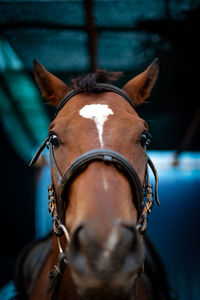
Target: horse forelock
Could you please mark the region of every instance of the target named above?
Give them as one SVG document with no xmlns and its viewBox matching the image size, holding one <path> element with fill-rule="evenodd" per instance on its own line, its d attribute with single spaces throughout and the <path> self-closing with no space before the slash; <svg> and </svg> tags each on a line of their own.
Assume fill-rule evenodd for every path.
<svg viewBox="0 0 200 300">
<path fill-rule="evenodd" d="M 79 90 L 79 89 L 83 90 L 84 93 L 92 92 L 96 87 L 98 83 L 109 83 L 113 82 L 117 80 L 122 76 L 122 72 L 110 72 L 106 70 L 97 69 L 96 72 L 85 75 L 71 80 L 71 88 L 75 90 Z"/>
</svg>

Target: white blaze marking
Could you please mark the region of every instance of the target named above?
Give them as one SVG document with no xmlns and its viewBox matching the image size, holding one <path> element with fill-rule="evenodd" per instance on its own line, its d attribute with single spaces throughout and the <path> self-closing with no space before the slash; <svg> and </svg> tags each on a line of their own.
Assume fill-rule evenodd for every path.
<svg viewBox="0 0 200 300">
<path fill-rule="evenodd" d="M 110 237 L 109 235 L 108 239 L 106 243 L 106 246 L 107 252 L 111 253 L 113 251 L 117 244 L 118 240 L 118 236 L 117 232 L 116 227 L 114 227 L 111 232 Z"/>
<path fill-rule="evenodd" d="M 80 115 L 85 118 L 92 119 L 95 123 L 97 128 L 100 144 L 100 145 L 102 149 L 104 145 L 103 140 L 103 129 L 104 123 L 108 120 L 108 116 L 111 115 L 113 115 L 113 113 L 112 109 L 109 108 L 107 104 L 92 104 L 90 105 L 85 105 L 79 112 Z"/>
<path fill-rule="evenodd" d="M 103 185 L 105 190 L 108 190 L 108 184 L 104 170 L 103 168 L 102 172 L 103 180 Z"/>
<path fill-rule="evenodd" d="M 104 189 L 107 190 L 108 190 L 108 183 L 105 177 L 103 177 L 103 181 Z"/>
</svg>

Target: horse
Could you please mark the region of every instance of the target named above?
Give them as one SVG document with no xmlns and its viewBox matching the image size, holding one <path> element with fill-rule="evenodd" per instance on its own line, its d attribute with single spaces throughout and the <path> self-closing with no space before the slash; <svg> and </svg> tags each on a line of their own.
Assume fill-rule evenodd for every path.
<svg viewBox="0 0 200 300">
<path fill-rule="evenodd" d="M 110 72 L 99 69 L 95 72 L 73 79 L 70 86 L 48 71 L 45 67 L 35 60 L 34 65 L 34 75 L 43 96 L 49 103 L 57 108 L 55 116 L 49 127 L 48 136 L 38 150 L 30 164 L 34 166 L 45 146 L 50 150 L 51 183 L 48 188 L 49 198 L 49 211 L 52 217 L 53 225 L 53 233 L 45 239 L 29 247 L 23 254 L 19 264 L 20 268 L 20 275 L 16 284 L 19 293 L 17 299 L 46 299 L 91 300 L 95 299 L 104 300 L 140 300 L 147 299 L 161 300 L 171 299 L 165 272 L 159 257 L 151 242 L 145 234 L 148 217 L 155 201 L 159 206 L 158 190 L 158 179 L 156 170 L 146 151 L 151 141 L 151 137 L 148 125 L 136 112 L 136 107 L 144 102 L 149 96 L 158 76 L 159 68 L 159 62 L 156 58 L 144 71 L 130 80 L 121 89 L 110 83 L 120 78 L 119 72 Z M 149 167 L 155 176 L 155 189 L 149 181 Z M 22 281 L 18 282 L 21 275 Z"/>
</svg>

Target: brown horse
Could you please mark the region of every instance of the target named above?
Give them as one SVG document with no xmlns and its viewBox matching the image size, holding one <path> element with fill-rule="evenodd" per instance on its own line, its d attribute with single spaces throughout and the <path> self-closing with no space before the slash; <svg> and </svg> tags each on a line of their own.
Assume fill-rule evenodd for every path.
<svg viewBox="0 0 200 300">
<path fill-rule="evenodd" d="M 139 299 L 170 299 L 167 286 L 159 260 L 149 241 L 142 234 L 146 228 L 147 222 L 147 215 L 150 211 L 153 203 L 152 188 L 148 179 L 148 163 L 156 175 L 154 167 L 146 153 L 146 147 L 150 142 L 150 136 L 147 123 L 135 112 L 135 106 L 141 104 L 149 96 L 158 74 L 158 60 L 154 61 L 143 73 L 130 80 L 121 90 L 109 83 L 117 78 L 118 74 L 99 70 L 97 72 L 72 81 L 72 86 L 68 87 L 65 83 L 46 70 L 42 65 L 35 61 L 34 66 L 34 74 L 44 97 L 53 105 L 57 107 L 57 113 L 49 128 L 49 133 L 48 137 L 38 151 L 31 164 L 35 162 L 47 143 L 50 153 L 52 183 L 49 187 L 49 209 L 53 219 L 52 247 L 48 240 L 42 242 L 44 252 L 40 252 L 36 270 L 32 269 L 34 279 L 31 284 L 26 283 L 26 298 L 31 299 L 66 299 L 70 300 L 87 299 L 124 299 L 128 300 Z M 143 196 L 143 187 L 146 194 Z"/>
</svg>

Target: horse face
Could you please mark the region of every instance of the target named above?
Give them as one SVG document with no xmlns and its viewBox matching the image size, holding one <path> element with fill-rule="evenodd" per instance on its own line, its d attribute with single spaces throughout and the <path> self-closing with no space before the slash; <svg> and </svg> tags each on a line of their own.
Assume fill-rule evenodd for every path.
<svg viewBox="0 0 200 300">
<path fill-rule="evenodd" d="M 108 165 L 103 162 L 92 162 L 80 175 L 75 178 L 66 192 L 64 201 L 65 205 L 65 224 L 71 234 L 71 239 L 68 249 L 68 256 L 73 278 L 80 296 L 93 299 L 98 295 L 102 295 L 102 299 L 106 298 L 121 299 L 126 298 L 131 292 L 133 284 L 144 261 L 144 251 L 141 237 L 137 232 L 135 228 L 138 216 L 135 204 L 134 194 L 131 188 L 129 180 L 113 165 Z M 141 142 L 141 137 L 148 129 L 146 122 L 140 118 L 132 107 L 119 95 L 112 92 L 92 93 L 76 95 L 64 106 L 50 126 L 48 134 L 57 136 L 59 143 L 54 149 L 55 160 L 61 174 L 63 174 L 72 161 L 89 150 L 103 148 L 113 150 L 123 155 L 134 166 L 142 185 L 144 181 L 146 163 L 144 146 Z M 157 63 L 154 63 L 144 72 L 126 84 L 124 89 L 137 105 L 141 103 L 148 95 L 157 76 Z M 54 96 L 54 104 L 58 104 L 59 100 L 66 89 L 62 82 L 56 80 L 53 75 L 45 73 L 48 79 L 50 90 L 60 90 L 59 98 Z M 41 82 L 37 73 L 36 78 L 41 88 Z M 56 181 L 54 183 L 57 191 Z"/>
<path fill-rule="evenodd" d="M 128 293 L 139 269 L 141 268 L 144 257 L 144 253 L 141 238 L 135 230 L 135 225 L 138 217 L 130 184 L 126 177 L 112 165 L 107 165 L 102 162 L 92 162 L 72 183 L 66 194 L 66 201 L 65 222 L 72 235 L 69 251 L 69 260 L 73 270 L 74 279 L 79 288 L 79 292 L 84 295 L 101 289 L 109 282 L 109 291 L 118 291 L 126 287 L 124 294 Z M 142 183 L 144 179 L 145 169 L 145 151 L 140 142 L 141 136 L 147 129 L 146 124 L 121 97 L 112 93 L 105 93 L 90 97 L 82 95 L 75 97 L 58 115 L 50 130 L 56 134 L 60 141 L 60 145 L 54 152 L 55 158 L 62 174 L 74 158 L 92 149 L 101 148 L 111 149 L 120 153 L 132 163 Z M 129 285 L 125 284 L 130 281 Z"/>
</svg>

